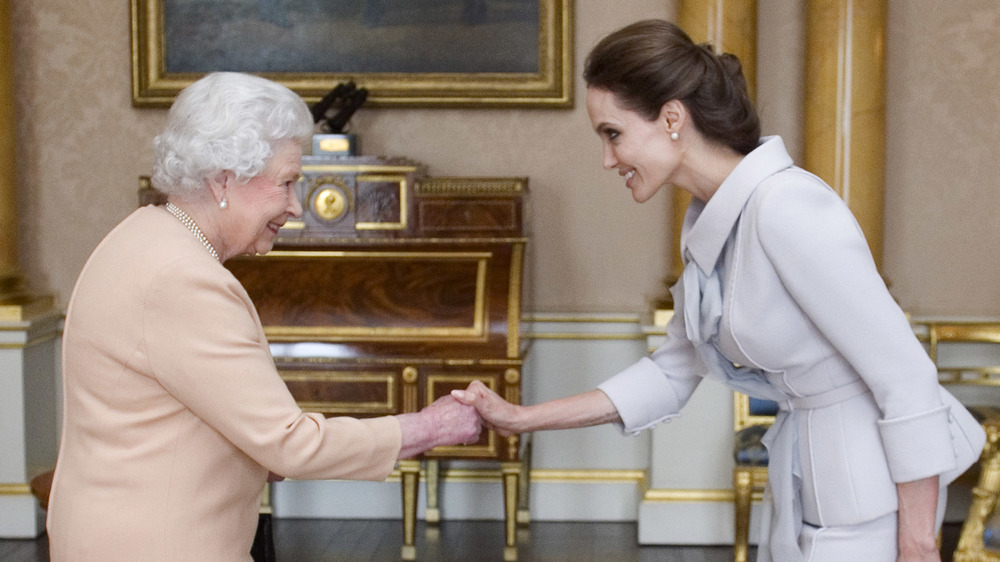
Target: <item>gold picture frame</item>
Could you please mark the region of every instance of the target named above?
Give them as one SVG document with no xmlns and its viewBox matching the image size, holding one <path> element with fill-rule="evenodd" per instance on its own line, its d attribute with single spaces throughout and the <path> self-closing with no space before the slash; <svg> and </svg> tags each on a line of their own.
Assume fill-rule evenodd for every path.
<svg viewBox="0 0 1000 562">
<path fill-rule="evenodd" d="M 367 105 L 385 107 L 568 108 L 573 106 L 573 0 L 453 0 L 431 4 L 401 0 L 340 0 L 335 4 L 316 1 L 301 3 L 284 2 L 282 10 L 303 10 L 302 6 L 321 6 L 308 15 L 279 27 L 268 26 L 247 16 L 254 3 L 237 3 L 243 11 L 238 32 L 242 41 L 221 41 L 204 49 L 193 48 L 192 28 L 211 24 L 196 18 L 193 25 L 176 22 L 166 10 L 191 10 L 198 0 L 131 0 L 132 84 L 133 105 L 137 107 L 168 107 L 180 90 L 212 70 L 237 70 L 255 73 L 286 85 L 310 103 L 317 101 L 339 83 L 350 81 L 368 90 Z M 506 56 L 512 48 L 529 54 L 519 58 L 523 61 L 537 53 L 537 66 L 515 71 L 505 70 L 500 63 L 472 71 L 435 68 L 430 71 L 384 68 L 393 61 L 377 61 L 381 70 L 275 68 L 280 62 L 264 70 L 211 67 L 212 60 L 170 66 L 168 61 L 177 59 L 174 51 L 189 51 L 188 62 L 197 58 L 201 52 L 213 56 L 223 49 L 238 44 L 266 45 L 269 40 L 285 43 L 295 31 L 307 49 L 318 46 L 324 48 L 333 35 L 343 39 L 345 48 L 355 47 L 377 35 L 387 41 L 406 40 L 423 47 L 425 38 L 440 37 L 443 24 L 454 38 L 479 42 L 483 58 L 491 48 Z M 531 46 L 529 41 L 484 41 L 485 33 L 502 33 L 504 22 L 502 16 L 484 25 L 461 20 L 442 23 L 441 5 L 459 11 L 463 2 L 496 11 L 519 6 L 523 18 L 530 17 L 537 4 L 537 21 L 518 27 L 524 40 L 537 29 L 537 44 Z M 361 27 L 358 12 L 344 15 L 345 6 L 366 6 L 372 3 L 399 11 L 395 21 L 378 27 L 371 34 Z M 437 51 L 449 59 L 437 62 L 428 57 L 409 56 L 409 63 L 451 65 L 473 57 L 471 49 L 450 48 L 447 42 Z M 320 18 L 339 18 L 331 33 L 301 35 L 294 25 L 316 27 Z M 329 64 L 330 57 L 302 57 L 289 53 L 284 60 L 305 64 L 314 58 L 318 65 Z M 218 2 L 209 7 L 206 0 L 203 14 L 222 22 Z M 265 4 L 281 6 L 277 1 L 258 0 L 262 19 Z M 367 46 L 366 56 L 391 51 Z M 179 31 L 185 35 L 184 40 L 168 39 L 167 24 L 174 38 Z M 344 65 L 357 64 L 348 57 L 334 62 Z M 426 25 L 427 37 L 421 37 L 421 25 Z M 433 10 L 439 15 L 433 17 L 421 15 Z M 360 29 L 352 40 L 349 32 L 354 28 Z M 335 8 L 339 13 L 335 15 L 322 12 Z M 422 4 L 428 12 L 418 12 Z"/>
</svg>

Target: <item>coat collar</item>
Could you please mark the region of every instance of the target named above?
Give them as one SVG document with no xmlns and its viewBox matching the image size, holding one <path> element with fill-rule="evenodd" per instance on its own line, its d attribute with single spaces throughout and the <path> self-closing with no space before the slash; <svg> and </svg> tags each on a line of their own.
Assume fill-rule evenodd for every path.
<svg viewBox="0 0 1000 562">
<path fill-rule="evenodd" d="M 767 177 L 790 167 L 794 164 L 787 152 L 781 138 L 777 136 L 763 137 L 761 144 L 744 158 L 740 162 L 707 203 L 692 199 L 685 216 L 681 247 L 685 262 L 693 260 L 706 276 L 715 268 L 722 251 L 748 200 L 760 182 Z"/>
</svg>

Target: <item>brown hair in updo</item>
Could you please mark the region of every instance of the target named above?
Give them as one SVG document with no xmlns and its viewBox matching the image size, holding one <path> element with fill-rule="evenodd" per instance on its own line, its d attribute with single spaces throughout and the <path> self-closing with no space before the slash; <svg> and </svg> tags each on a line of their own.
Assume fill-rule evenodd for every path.
<svg viewBox="0 0 1000 562">
<path fill-rule="evenodd" d="M 760 138 L 760 121 L 750 97 L 738 58 L 731 54 L 716 55 L 709 44 L 696 45 L 685 32 L 673 23 L 661 20 L 646 20 L 629 25 L 603 38 L 590 53 L 585 63 L 584 78 L 588 86 L 613 93 L 623 108 L 637 113 L 648 120 L 656 119 L 664 103 L 675 99 L 682 102 L 691 116 L 696 129 L 709 139 L 727 146 L 744 155 L 756 148 Z"/>
</svg>

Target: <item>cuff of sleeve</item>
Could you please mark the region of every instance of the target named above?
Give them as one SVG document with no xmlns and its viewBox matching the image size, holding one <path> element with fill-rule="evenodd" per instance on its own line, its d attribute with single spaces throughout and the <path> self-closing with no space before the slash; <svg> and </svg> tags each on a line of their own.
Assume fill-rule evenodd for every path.
<svg viewBox="0 0 1000 562">
<path fill-rule="evenodd" d="M 896 482 L 907 482 L 940 474 L 953 469 L 956 462 L 948 422 L 949 407 L 942 406 L 933 410 L 912 416 L 890 420 L 879 420 L 878 424 L 886 454 L 891 477 Z"/>
<path fill-rule="evenodd" d="M 680 404 L 675 392 L 658 366 L 649 357 L 645 357 L 599 385 L 598 389 L 605 393 L 617 409 L 623 423 L 617 427 L 624 434 L 633 435 L 678 416 Z"/>
</svg>

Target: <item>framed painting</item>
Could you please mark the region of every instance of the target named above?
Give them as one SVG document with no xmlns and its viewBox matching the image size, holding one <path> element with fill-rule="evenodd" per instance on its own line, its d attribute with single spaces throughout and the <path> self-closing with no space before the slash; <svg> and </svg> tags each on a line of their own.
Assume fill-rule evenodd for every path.
<svg viewBox="0 0 1000 562">
<path fill-rule="evenodd" d="M 131 0 L 132 80 L 133 104 L 138 107 L 168 107 L 181 89 L 211 71 L 237 71 L 259 74 L 288 86 L 309 102 L 315 102 L 339 83 L 350 81 L 368 90 L 369 106 L 398 107 L 571 107 L 573 102 L 572 0 Z"/>
</svg>

